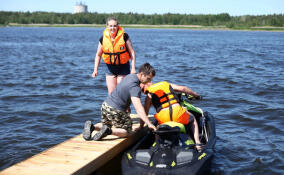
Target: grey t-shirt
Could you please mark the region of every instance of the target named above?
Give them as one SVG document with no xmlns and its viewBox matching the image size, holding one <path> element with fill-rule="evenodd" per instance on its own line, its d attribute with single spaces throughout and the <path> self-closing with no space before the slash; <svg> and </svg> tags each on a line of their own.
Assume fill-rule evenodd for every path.
<svg viewBox="0 0 284 175">
<path fill-rule="evenodd" d="M 123 78 L 121 82 L 117 85 L 114 91 L 109 95 L 105 101 L 108 105 L 122 111 L 124 111 L 130 106 L 131 102 L 131 97 L 137 97 L 141 98 L 141 93 L 140 82 L 137 76 L 137 74 L 128 74 L 127 76 Z"/>
</svg>

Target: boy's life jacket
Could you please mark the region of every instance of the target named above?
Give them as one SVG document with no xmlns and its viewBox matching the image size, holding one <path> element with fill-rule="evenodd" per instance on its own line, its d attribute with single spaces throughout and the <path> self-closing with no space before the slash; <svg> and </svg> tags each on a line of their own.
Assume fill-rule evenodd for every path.
<svg viewBox="0 0 284 175">
<path fill-rule="evenodd" d="M 129 53 L 126 47 L 126 43 L 124 40 L 124 31 L 122 27 L 118 26 L 118 29 L 117 34 L 113 42 L 110 36 L 110 32 L 108 28 L 105 29 L 103 33 L 103 37 L 102 48 L 103 52 L 102 57 L 105 63 L 114 65 L 125 64 L 129 61 L 130 57 Z"/>
<path fill-rule="evenodd" d="M 150 93 L 152 97 L 152 103 L 158 113 L 163 109 L 169 107 L 171 121 L 173 120 L 172 117 L 172 105 L 180 102 L 179 101 L 179 100 L 173 89 L 168 82 L 164 81 L 160 82 L 159 82 L 152 85 L 147 88 L 146 91 Z"/>
</svg>

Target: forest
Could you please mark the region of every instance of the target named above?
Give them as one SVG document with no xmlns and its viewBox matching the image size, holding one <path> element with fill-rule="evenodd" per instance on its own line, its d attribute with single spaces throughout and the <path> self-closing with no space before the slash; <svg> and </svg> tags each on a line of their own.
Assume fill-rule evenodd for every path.
<svg viewBox="0 0 284 175">
<path fill-rule="evenodd" d="M 227 13 L 215 14 L 175 14 L 171 13 L 161 14 L 149 14 L 127 13 L 82 13 L 78 14 L 66 13 L 42 12 L 16 12 L 0 11 L 0 25 L 7 25 L 11 23 L 24 24 L 105 24 L 108 17 L 115 17 L 119 20 L 120 24 L 130 24 L 153 25 L 189 25 L 212 26 L 224 26 L 228 28 L 240 28 L 259 27 L 263 26 L 280 27 L 284 27 L 284 14 L 259 15 L 255 16 L 250 15 L 238 16 L 231 16 Z"/>
</svg>

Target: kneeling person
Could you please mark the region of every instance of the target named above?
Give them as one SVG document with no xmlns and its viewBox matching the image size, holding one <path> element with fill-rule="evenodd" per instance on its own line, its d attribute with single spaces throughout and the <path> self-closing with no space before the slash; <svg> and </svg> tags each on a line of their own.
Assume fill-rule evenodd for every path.
<svg viewBox="0 0 284 175">
<path fill-rule="evenodd" d="M 155 75 L 155 71 L 153 67 L 148 63 L 144 63 L 139 69 L 139 74 L 129 74 L 117 85 L 115 89 L 107 98 L 103 103 L 101 109 L 101 123 L 98 123 L 94 126 L 91 121 L 86 121 L 83 133 L 83 138 L 86 140 L 99 140 L 107 135 L 112 134 L 121 137 L 127 137 L 132 131 L 132 121 L 130 117 L 130 113 L 126 111 L 129 109 L 131 102 L 132 102 L 137 113 L 141 120 L 147 124 L 150 129 L 155 130 L 157 129 L 151 122 L 147 116 L 144 108 L 141 102 L 141 90 L 144 86 L 146 84 L 152 80 Z M 98 130 L 99 132 L 95 134 L 93 138 L 91 138 L 91 134 L 93 130 Z M 114 126 L 114 128 L 111 127 Z"/>
</svg>

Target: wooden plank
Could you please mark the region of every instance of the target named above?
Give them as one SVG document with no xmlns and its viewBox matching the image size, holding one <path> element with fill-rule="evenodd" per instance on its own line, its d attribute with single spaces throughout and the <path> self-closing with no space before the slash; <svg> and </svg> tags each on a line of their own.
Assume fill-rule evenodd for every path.
<svg viewBox="0 0 284 175">
<path fill-rule="evenodd" d="M 38 174 L 45 175 L 54 174 L 52 175 L 72 174 L 79 175 L 90 174 L 102 166 L 121 152 L 134 143 L 143 136 L 146 132 L 146 127 L 144 129 L 134 133 L 130 137 L 126 138 L 120 138 L 116 136 L 110 135 L 106 137 L 100 141 L 85 141 L 82 136 L 82 133 L 68 140 L 49 149 L 31 157 L 4 170 L 0 172 L 0 175 L 36 175 Z M 137 115 L 132 114 L 131 116 L 133 119 L 133 128 L 137 128 L 139 125 L 139 119 Z M 92 133 L 95 134 L 96 132 Z"/>
</svg>

